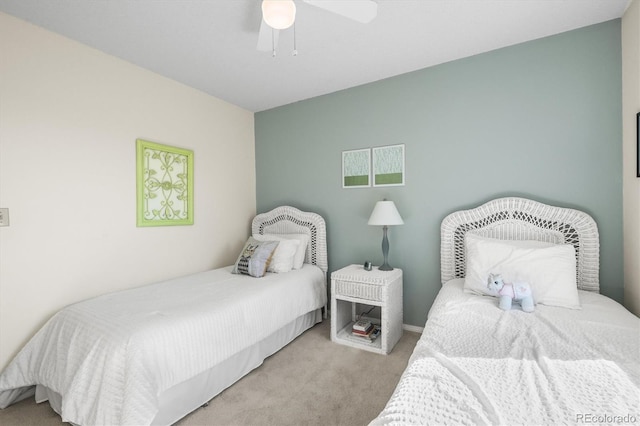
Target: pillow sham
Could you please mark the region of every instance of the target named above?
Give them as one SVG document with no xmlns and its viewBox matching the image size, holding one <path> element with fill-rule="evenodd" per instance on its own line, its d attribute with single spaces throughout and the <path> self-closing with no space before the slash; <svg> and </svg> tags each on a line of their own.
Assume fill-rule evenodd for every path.
<svg viewBox="0 0 640 426">
<path fill-rule="evenodd" d="M 496 238 L 484 236 L 477 233 L 473 231 L 468 231 L 466 234 L 467 236 L 476 237 L 479 239 L 507 243 L 516 247 L 523 248 L 540 248 L 551 247 L 557 245 L 555 243 L 536 240 L 504 240 Z"/>
<path fill-rule="evenodd" d="M 574 309 L 580 309 L 576 278 L 576 265 L 575 248 L 568 244 L 553 244 L 534 241 L 521 241 L 501 240 L 477 236 L 468 232 L 465 237 L 466 259 L 466 273 L 464 287 L 465 291 L 478 294 L 490 295 L 487 286 L 488 273 L 500 273 L 506 282 L 524 281 L 529 283 L 532 289 L 534 301 L 538 304 L 557 306 Z"/>
<path fill-rule="evenodd" d="M 301 269 L 304 263 L 306 256 L 306 252 L 310 239 L 309 235 L 305 234 L 263 234 L 266 238 L 279 241 L 286 240 L 291 240 L 291 239 L 299 241 L 299 244 L 296 250 L 293 263 L 293 269 Z"/>
<path fill-rule="evenodd" d="M 234 265 L 231 273 L 249 275 L 255 277 L 261 277 L 265 275 L 267 268 L 275 250 L 278 245 L 278 241 L 269 241 L 261 242 L 251 237 L 249 237 Z"/>
<path fill-rule="evenodd" d="M 300 243 L 298 240 L 281 238 L 277 239 L 272 235 L 259 235 L 257 234 L 252 237 L 260 242 L 269 241 L 277 241 L 278 245 L 275 250 L 266 271 L 277 273 L 285 273 L 293 270 L 294 258 Z"/>
</svg>

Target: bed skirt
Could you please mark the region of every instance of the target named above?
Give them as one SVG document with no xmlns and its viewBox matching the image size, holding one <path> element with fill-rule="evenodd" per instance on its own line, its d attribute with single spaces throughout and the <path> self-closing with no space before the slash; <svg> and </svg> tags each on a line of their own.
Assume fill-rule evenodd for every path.
<svg viewBox="0 0 640 426">
<path fill-rule="evenodd" d="M 318 309 L 299 317 L 256 344 L 238 353 L 206 371 L 188 380 L 169 388 L 159 396 L 160 404 L 160 409 L 151 425 L 171 425 L 189 413 L 199 408 L 250 372 L 261 365 L 265 359 L 272 355 L 291 342 L 305 331 L 322 321 L 322 309 Z M 48 400 L 53 410 L 60 414 L 61 410 L 61 396 L 56 392 L 42 385 L 38 385 L 35 390 L 35 401 L 40 403 Z M 21 398 L 21 400 L 33 394 L 33 388 Z"/>
</svg>

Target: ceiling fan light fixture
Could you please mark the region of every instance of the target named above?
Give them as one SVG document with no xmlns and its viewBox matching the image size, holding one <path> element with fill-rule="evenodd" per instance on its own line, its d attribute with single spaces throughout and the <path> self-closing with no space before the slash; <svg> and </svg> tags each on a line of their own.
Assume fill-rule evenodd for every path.
<svg viewBox="0 0 640 426">
<path fill-rule="evenodd" d="M 262 7 L 263 19 L 272 28 L 280 30 L 288 28 L 294 23 L 296 11 L 296 7 L 293 0 L 263 0 Z"/>
</svg>

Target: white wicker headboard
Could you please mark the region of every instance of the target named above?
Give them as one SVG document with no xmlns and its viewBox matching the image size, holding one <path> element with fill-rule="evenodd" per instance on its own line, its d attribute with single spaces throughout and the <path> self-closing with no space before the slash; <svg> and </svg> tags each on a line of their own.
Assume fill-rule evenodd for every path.
<svg viewBox="0 0 640 426">
<path fill-rule="evenodd" d="M 466 272 L 464 238 L 466 231 L 473 231 L 476 235 L 506 240 L 534 240 L 550 242 L 557 244 L 571 244 L 575 247 L 577 262 L 577 284 L 580 290 L 599 292 L 599 236 L 596 223 L 590 215 L 581 211 L 551 206 L 523 198 L 499 198 L 472 209 L 453 212 L 442 221 L 441 228 L 441 280 L 443 284 L 451 279 L 464 277 Z"/>
<path fill-rule="evenodd" d="M 280 206 L 268 212 L 256 215 L 252 222 L 252 234 L 291 234 L 296 233 L 300 234 L 304 233 L 310 236 L 310 241 L 306 251 L 305 263 L 316 265 L 327 275 L 328 268 L 326 234 L 326 227 L 324 219 L 320 215 L 310 212 L 304 212 L 296 208 L 289 206 Z"/>
</svg>

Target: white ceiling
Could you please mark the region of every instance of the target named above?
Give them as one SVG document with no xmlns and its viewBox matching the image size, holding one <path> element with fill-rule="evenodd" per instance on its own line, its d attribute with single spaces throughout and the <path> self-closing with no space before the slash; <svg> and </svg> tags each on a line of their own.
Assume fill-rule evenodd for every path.
<svg viewBox="0 0 640 426">
<path fill-rule="evenodd" d="M 260 0 L 0 0 L 0 10 L 9 14 L 56 32 L 254 112 L 260 111 L 340 90 L 472 55 L 621 17 L 632 0 L 378 0 L 378 17 L 370 24 L 361 24 L 312 6 L 297 0 L 296 34 L 298 55 L 292 57 L 293 29 L 281 31 L 277 57 L 255 50 L 261 19 Z"/>
</svg>

